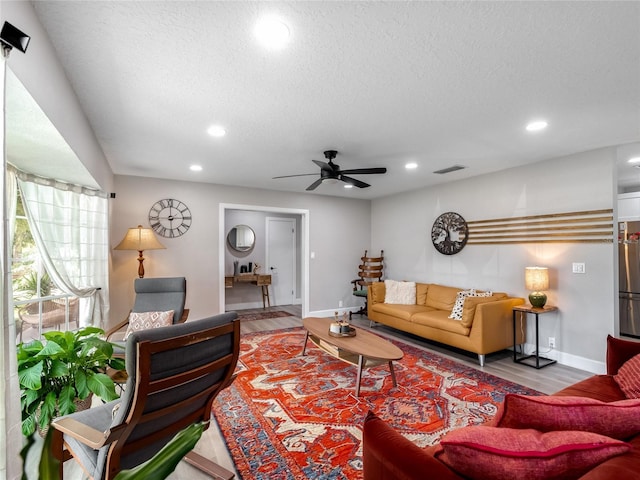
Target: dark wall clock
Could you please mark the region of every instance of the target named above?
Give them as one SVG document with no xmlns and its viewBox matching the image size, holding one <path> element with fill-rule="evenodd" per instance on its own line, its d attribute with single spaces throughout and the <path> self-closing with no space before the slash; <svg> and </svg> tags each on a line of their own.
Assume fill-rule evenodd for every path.
<svg viewBox="0 0 640 480">
<path fill-rule="evenodd" d="M 463 249 L 467 241 L 468 233 L 468 228 L 466 222 L 463 217 L 456 213 L 452 212 L 447 212 L 439 216 L 435 221 L 432 227 L 431 234 L 432 242 L 435 248 L 441 253 L 447 255 L 452 255 L 457 253 Z"/>
<path fill-rule="evenodd" d="M 162 199 L 153 204 L 149 212 L 149 220 L 151 228 L 158 234 L 167 238 L 173 238 L 178 237 L 187 232 L 191 225 L 192 219 L 191 213 L 188 207 L 180 201 L 175 199 Z"/>
</svg>

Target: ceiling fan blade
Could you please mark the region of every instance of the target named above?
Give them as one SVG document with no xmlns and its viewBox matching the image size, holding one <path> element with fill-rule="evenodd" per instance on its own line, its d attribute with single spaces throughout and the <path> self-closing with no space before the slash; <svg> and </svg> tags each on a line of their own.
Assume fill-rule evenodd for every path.
<svg viewBox="0 0 640 480">
<path fill-rule="evenodd" d="M 321 161 L 316 160 L 312 160 L 315 164 L 319 166 L 322 170 L 333 171 L 333 169 L 329 163 Z"/>
<path fill-rule="evenodd" d="M 309 174 L 303 174 L 289 175 L 272 177 L 272 179 L 287 178 L 303 176 L 319 175 L 316 173 L 311 173 Z"/>
<path fill-rule="evenodd" d="M 382 174 L 386 173 L 387 169 L 383 167 L 379 167 L 375 168 L 369 168 L 353 169 L 343 170 L 339 173 L 344 174 Z"/>
<path fill-rule="evenodd" d="M 353 185 L 359 188 L 365 188 L 370 186 L 370 185 L 366 183 L 361 181 L 344 175 L 340 175 L 340 180 L 346 183 L 352 184 Z"/>
<path fill-rule="evenodd" d="M 323 181 L 322 178 L 320 178 L 317 180 L 308 187 L 306 189 L 307 191 L 311 191 L 316 189 Z"/>
</svg>

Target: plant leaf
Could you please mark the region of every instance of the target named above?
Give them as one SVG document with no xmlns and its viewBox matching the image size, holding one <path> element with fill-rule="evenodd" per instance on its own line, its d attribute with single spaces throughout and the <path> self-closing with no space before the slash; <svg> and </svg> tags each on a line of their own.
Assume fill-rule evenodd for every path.
<svg viewBox="0 0 640 480">
<path fill-rule="evenodd" d="M 87 382 L 87 376 L 84 371 L 78 370 L 75 374 L 75 387 L 77 392 L 77 396 L 81 399 L 86 398 L 90 392 Z"/>
<path fill-rule="evenodd" d="M 38 421 L 38 425 L 43 429 L 47 427 L 50 423 L 55 414 L 57 400 L 55 392 L 49 392 L 42 403 L 40 407 L 40 413 Z"/>
<path fill-rule="evenodd" d="M 42 447 L 42 453 L 39 464 L 39 480 L 58 480 L 60 471 L 59 472 L 60 461 L 54 457 L 52 452 L 53 434 L 54 428 L 49 428 Z"/>
<path fill-rule="evenodd" d="M 177 465 L 185 455 L 193 449 L 200 438 L 204 430 L 204 421 L 191 425 L 176 434 L 159 452 L 146 462 L 130 470 L 124 470 L 117 474 L 114 480 L 132 480 L 153 478 L 154 479 L 163 479 L 168 477 L 170 473 L 174 471 Z"/>
<path fill-rule="evenodd" d="M 115 391 L 115 386 L 113 380 L 107 375 L 102 373 L 99 373 L 88 376 L 87 381 L 89 390 L 106 402 L 119 398 Z"/>
<path fill-rule="evenodd" d="M 35 412 L 22 420 L 21 427 L 22 432 L 25 437 L 28 437 L 34 433 L 36 429 L 36 417 Z"/>
<path fill-rule="evenodd" d="M 68 376 L 70 372 L 67 364 L 63 361 L 58 359 L 53 359 L 50 363 L 49 371 L 47 375 L 50 378 L 62 378 Z"/>
<path fill-rule="evenodd" d="M 58 396 L 58 409 L 60 415 L 66 415 L 72 413 L 76 410 L 74 402 L 76 395 L 75 389 L 70 385 L 65 385 L 62 389 Z"/>
<path fill-rule="evenodd" d="M 64 353 L 64 349 L 54 341 L 48 341 L 43 347 L 35 356 L 38 357 L 44 357 L 51 358 L 51 357 L 55 358 L 58 354 Z M 51 331 L 46 333 L 52 333 Z"/>
<path fill-rule="evenodd" d="M 21 388 L 26 389 L 36 390 L 40 390 L 42 387 L 41 379 L 44 366 L 44 361 L 41 361 L 36 364 L 28 368 L 18 371 L 19 383 Z"/>
</svg>

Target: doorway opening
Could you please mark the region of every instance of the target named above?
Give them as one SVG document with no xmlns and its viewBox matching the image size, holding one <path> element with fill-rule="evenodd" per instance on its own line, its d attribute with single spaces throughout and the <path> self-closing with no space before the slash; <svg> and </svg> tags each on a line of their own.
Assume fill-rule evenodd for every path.
<svg viewBox="0 0 640 480">
<path fill-rule="evenodd" d="M 219 225 L 219 303 L 221 311 L 263 307 L 264 297 L 260 297 L 260 289 L 250 283 L 232 283 L 229 278 L 237 274 L 257 272 L 257 274 L 273 276 L 276 266 L 266 263 L 274 259 L 275 249 L 268 247 L 269 237 L 269 219 L 281 218 L 284 222 L 271 225 L 290 225 L 293 221 L 295 233 L 295 258 L 292 258 L 293 270 L 290 275 L 293 281 L 293 296 L 281 301 L 291 301 L 300 305 L 302 316 L 308 316 L 309 300 L 309 263 L 308 259 L 309 243 L 309 210 L 250 205 L 232 204 L 220 204 Z M 229 232 L 237 231 L 239 226 L 248 227 L 253 232 L 254 242 L 250 248 L 236 249 L 228 241 Z M 272 307 L 280 296 L 273 298 L 274 285 L 268 286 Z M 286 265 L 287 271 L 292 266 Z"/>
</svg>

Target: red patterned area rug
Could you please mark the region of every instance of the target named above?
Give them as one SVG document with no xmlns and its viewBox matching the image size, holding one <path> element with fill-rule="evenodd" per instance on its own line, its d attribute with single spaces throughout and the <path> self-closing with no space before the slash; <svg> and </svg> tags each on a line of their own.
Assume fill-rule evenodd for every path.
<svg viewBox="0 0 640 480">
<path fill-rule="evenodd" d="M 418 445 L 425 446 L 435 443 L 449 430 L 463 426 L 482 423 L 495 415 L 497 407 L 506 393 L 539 394 L 535 391 L 488 374 L 410 345 L 394 341 L 404 352 L 404 358 L 394 364 L 399 387 L 393 387 L 387 364 L 365 370 L 359 398 L 355 397 L 356 368 L 332 357 L 309 342 L 306 356 L 301 355 L 305 331 L 300 327 L 288 329 L 242 335 L 237 380 L 217 397 L 213 410 L 238 472 L 244 480 L 304 479 L 333 479 L 356 480 L 362 478 L 362 423 L 368 411 L 372 410 Z"/>
<path fill-rule="evenodd" d="M 250 321 L 268 319 L 294 316 L 293 314 L 283 311 L 267 311 L 263 312 L 246 313 L 238 312 L 238 318 L 242 321 Z"/>
</svg>

